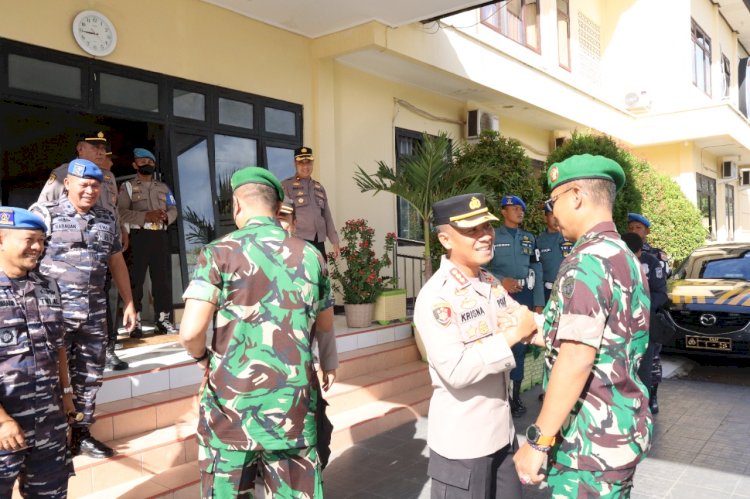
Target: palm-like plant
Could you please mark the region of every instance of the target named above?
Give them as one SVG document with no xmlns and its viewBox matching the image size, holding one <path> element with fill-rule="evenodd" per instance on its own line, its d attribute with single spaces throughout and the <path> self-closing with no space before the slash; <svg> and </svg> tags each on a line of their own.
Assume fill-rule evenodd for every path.
<svg viewBox="0 0 750 499">
<path fill-rule="evenodd" d="M 421 215 L 425 237 L 425 277 L 429 278 L 432 274 L 430 235 L 430 221 L 432 214 L 432 204 L 443 199 L 461 194 L 476 192 L 484 193 L 488 197 L 494 197 L 494 193 L 488 192 L 486 179 L 498 176 L 499 169 L 486 165 L 473 165 L 459 169 L 453 161 L 457 152 L 448 136 L 444 131 L 437 136 L 424 134 L 422 142 L 416 146 L 413 154 L 402 160 L 397 171 L 382 161 L 378 161 L 378 170 L 372 174 L 368 174 L 360 166 L 354 176 L 355 180 L 362 193 L 372 191 L 374 195 L 383 190 L 399 196 L 411 205 Z"/>
</svg>

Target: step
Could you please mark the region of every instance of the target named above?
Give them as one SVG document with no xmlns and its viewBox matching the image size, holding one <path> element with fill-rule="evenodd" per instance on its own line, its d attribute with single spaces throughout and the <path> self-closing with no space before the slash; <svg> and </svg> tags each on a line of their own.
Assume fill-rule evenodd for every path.
<svg viewBox="0 0 750 499">
<path fill-rule="evenodd" d="M 91 428 L 92 435 L 99 440 L 107 442 L 112 440 L 116 440 L 158 429 L 168 427 L 176 423 L 197 422 L 198 406 L 197 396 L 199 385 L 189 385 L 183 387 L 144 394 L 131 398 L 98 404 L 96 410 L 96 419 Z"/>
<path fill-rule="evenodd" d="M 103 489 L 93 493 L 79 496 L 69 494 L 70 497 L 77 497 L 81 499 L 168 499 L 192 499 L 200 497 L 200 474 L 197 461 L 192 461 L 155 474 L 147 474 L 123 483 Z"/>
<path fill-rule="evenodd" d="M 76 476 L 69 480 L 69 495 L 73 498 L 96 492 L 133 480 L 157 474 L 184 464 L 197 461 L 196 421 L 190 421 L 123 438 L 108 441 L 107 443 L 117 451 L 117 455 L 109 459 L 94 459 L 87 456 L 78 456 L 74 458 Z"/>
<path fill-rule="evenodd" d="M 393 396 L 386 400 L 378 400 L 347 411 L 329 416 L 334 428 L 331 443 L 332 452 L 338 452 L 356 443 L 416 419 L 421 416 L 427 416 L 432 389 L 432 385 L 424 385 Z"/>
<path fill-rule="evenodd" d="M 340 365 L 337 371 L 337 383 L 356 377 L 365 375 L 416 361 L 420 359 L 419 353 L 413 338 L 401 340 L 338 354 Z"/>
<path fill-rule="evenodd" d="M 397 322 L 386 325 L 380 325 L 374 324 L 365 328 L 358 329 L 342 327 L 339 319 L 336 323 L 335 327 L 337 342 L 337 349 L 339 354 L 352 351 L 401 340 L 407 339 L 413 336 L 412 327 L 411 322 Z"/>
<path fill-rule="evenodd" d="M 413 361 L 406 364 L 378 371 L 337 382 L 324 395 L 329 404 L 328 415 L 337 414 L 379 400 L 387 400 L 393 395 L 426 385 L 430 385 L 430 380 L 427 365 L 419 361 Z"/>
</svg>

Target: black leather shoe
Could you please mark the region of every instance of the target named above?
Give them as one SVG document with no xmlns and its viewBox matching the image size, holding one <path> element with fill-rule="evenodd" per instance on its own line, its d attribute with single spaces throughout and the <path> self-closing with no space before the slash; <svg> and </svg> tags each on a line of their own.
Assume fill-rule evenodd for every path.
<svg viewBox="0 0 750 499">
<path fill-rule="evenodd" d="M 99 459 L 112 457 L 116 453 L 113 449 L 93 437 L 86 430 L 86 434 L 81 436 L 80 440 L 78 442 L 79 453 L 90 457 Z"/>
<path fill-rule="evenodd" d="M 108 349 L 106 353 L 105 368 L 118 371 L 128 369 L 129 365 L 127 362 L 123 361 L 115 354 L 114 349 Z"/>
<path fill-rule="evenodd" d="M 657 398 L 656 393 L 652 394 L 649 401 L 649 405 L 651 412 L 655 415 L 659 413 L 658 399 Z"/>
<path fill-rule="evenodd" d="M 143 332 L 139 324 L 137 327 L 132 330 L 129 334 L 130 338 L 138 339 L 143 338 Z"/>
<path fill-rule="evenodd" d="M 513 418 L 520 418 L 523 414 L 526 411 L 520 412 L 516 404 L 511 402 L 510 406 L 511 408 L 511 414 Z"/>
</svg>

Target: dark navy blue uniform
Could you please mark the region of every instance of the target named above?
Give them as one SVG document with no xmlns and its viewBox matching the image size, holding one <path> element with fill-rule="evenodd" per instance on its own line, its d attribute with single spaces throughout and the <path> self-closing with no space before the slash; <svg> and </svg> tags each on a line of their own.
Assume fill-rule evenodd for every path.
<svg viewBox="0 0 750 499">
<path fill-rule="evenodd" d="M 648 282 L 651 301 L 650 310 L 652 318 L 651 325 L 653 329 L 655 321 L 654 319 L 656 311 L 667 302 L 668 298 L 667 292 L 666 275 L 662 262 L 651 253 L 646 252 L 642 250 L 639 258 L 643 270 L 647 278 Z M 651 387 L 657 384 L 661 381 L 661 364 L 659 355 L 662 345 L 650 339 L 648 348 L 641 362 L 638 373 L 641 379 L 647 387 Z"/>
<path fill-rule="evenodd" d="M 34 272 L 21 279 L 11 279 L 0 269 L 0 405 L 16 421 L 23 431 L 27 447 L 16 451 L 0 451 L 0 497 L 11 498 L 14 482 L 20 475 L 20 492 L 26 497 L 63 498 L 67 496 L 68 477 L 72 475 L 72 463 L 66 442 L 67 420 L 63 410 L 58 363 L 58 350 L 63 347 L 63 321 L 60 295 L 55 283 Z"/>
<path fill-rule="evenodd" d="M 542 268 L 544 293 L 545 304 L 549 299 L 552 288 L 561 264 L 564 259 L 571 251 L 573 247 L 573 243 L 565 239 L 560 232 L 554 232 L 544 231 L 536 238 L 536 245 L 539 252 L 539 257 Z"/>
</svg>

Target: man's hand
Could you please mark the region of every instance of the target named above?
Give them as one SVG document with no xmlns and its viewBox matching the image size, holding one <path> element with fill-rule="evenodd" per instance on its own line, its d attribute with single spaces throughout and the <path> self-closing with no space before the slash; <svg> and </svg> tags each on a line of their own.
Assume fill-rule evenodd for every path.
<svg viewBox="0 0 750 499">
<path fill-rule="evenodd" d="M 324 391 L 328 391 L 333 384 L 336 378 L 336 368 L 331 370 L 325 371 L 323 373 L 323 383 L 322 387 Z"/>
<path fill-rule="evenodd" d="M 133 302 L 132 301 L 124 307 L 123 312 L 123 325 L 129 333 L 136 327 L 137 321 L 137 313 Z"/>
<path fill-rule="evenodd" d="M 543 313 L 544 309 L 544 307 L 542 306 L 535 306 L 534 308 L 534 312 L 538 314 L 539 314 Z"/>
<path fill-rule="evenodd" d="M 544 480 L 544 475 L 540 474 L 539 471 L 546 458 L 546 454 L 535 449 L 526 443 L 514 455 L 513 460 L 521 483 L 526 484 L 537 484 Z"/>
<path fill-rule="evenodd" d="M 519 283 L 517 279 L 515 279 L 508 277 L 504 277 L 502 280 L 502 285 L 508 293 L 516 293 L 521 291 L 522 287 Z"/>
<path fill-rule="evenodd" d="M 510 314 L 498 314 L 498 326 L 505 326 L 501 333 L 505 335 L 507 341 L 510 346 L 514 345 L 519 342 L 528 338 L 536 331 L 537 327 L 536 323 L 534 319 L 534 314 L 525 306 L 519 306 Z"/>
<path fill-rule="evenodd" d="M 7 451 L 12 451 L 21 449 L 26 447 L 26 443 L 24 433 L 22 429 L 14 419 L 10 418 L 0 422 L 0 449 Z"/>
<path fill-rule="evenodd" d="M 340 245 L 338 244 L 333 244 L 333 251 L 332 251 L 334 259 L 338 258 L 340 254 Z"/>
<path fill-rule="evenodd" d="M 163 218 L 162 216 L 163 210 L 153 210 L 145 213 L 145 221 L 147 222 L 154 223 L 158 223 L 162 222 Z"/>
</svg>

